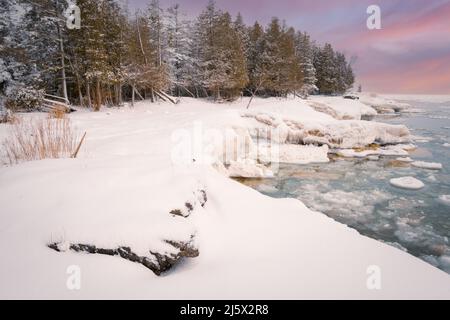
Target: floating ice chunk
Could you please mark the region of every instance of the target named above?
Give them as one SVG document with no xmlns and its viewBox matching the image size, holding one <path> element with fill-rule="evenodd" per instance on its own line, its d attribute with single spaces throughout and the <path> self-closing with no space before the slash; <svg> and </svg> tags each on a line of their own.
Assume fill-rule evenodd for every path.
<svg viewBox="0 0 450 320">
<path fill-rule="evenodd" d="M 429 142 L 433 140 L 435 140 L 431 137 L 417 136 L 413 136 L 411 137 L 414 141 L 418 142 L 423 143 Z"/>
<path fill-rule="evenodd" d="M 446 147 L 450 147 L 450 143 L 444 143 L 443 146 Z"/>
<path fill-rule="evenodd" d="M 394 178 L 390 180 L 390 184 L 396 187 L 405 189 L 416 190 L 423 188 L 424 186 L 423 182 L 413 177 L 409 176 L 406 177 Z"/>
<path fill-rule="evenodd" d="M 436 182 L 437 180 L 437 178 L 433 175 L 429 175 L 428 177 L 427 175 L 427 180 L 432 182 Z"/>
<path fill-rule="evenodd" d="M 337 151 L 337 154 L 340 156 L 348 158 L 364 158 L 371 155 L 378 155 L 380 151 L 372 150 L 357 151 L 353 149 L 342 149 Z"/>
<path fill-rule="evenodd" d="M 409 157 L 400 157 L 395 159 L 398 161 L 405 162 L 410 163 L 408 162 L 413 162 L 413 160 Z"/>
<path fill-rule="evenodd" d="M 275 186 L 264 184 L 257 186 L 257 190 L 264 193 L 275 193 L 279 191 Z"/>
<path fill-rule="evenodd" d="M 411 143 L 409 144 L 398 144 L 395 146 L 404 150 L 409 151 L 413 150 L 417 148 L 417 146 Z"/>
<path fill-rule="evenodd" d="M 445 204 L 450 205 L 450 195 L 440 195 L 439 198 L 439 200 Z"/>
<path fill-rule="evenodd" d="M 368 157 L 368 160 L 373 161 L 378 161 L 379 160 L 379 156 L 377 155 L 372 155 Z"/>
<path fill-rule="evenodd" d="M 414 161 L 416 162 L 412 162 L 412 166 L 419 168 L 430 169 L 434 170 L 438 170 L 442 169 L 442 164 L 440 163 L 427 162 L 419 161 Z"/>
<path fill-rule="evenodd" d="M 392 145 L 394 146 L 389 146 L 381 148 L 380 153 L 379 151 L 380 155 L 389 156 L 408 156 L 409 154 L 405 149 L 404 145 Z"/>
</svg>

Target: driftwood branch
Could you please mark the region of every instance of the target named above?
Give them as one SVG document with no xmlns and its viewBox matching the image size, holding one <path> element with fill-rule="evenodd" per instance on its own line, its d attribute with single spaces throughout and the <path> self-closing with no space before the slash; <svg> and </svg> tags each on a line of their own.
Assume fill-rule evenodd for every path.
<svg viewBox="0 0 450 320">
<path fill-rule="evenodd" d="M 85 137 L 87 133 L 88 132 L 85 132 L 76 149 L 72 156 L 72 158 L 76 158 L 83 142 L 84 142 Z"/>
</svg>

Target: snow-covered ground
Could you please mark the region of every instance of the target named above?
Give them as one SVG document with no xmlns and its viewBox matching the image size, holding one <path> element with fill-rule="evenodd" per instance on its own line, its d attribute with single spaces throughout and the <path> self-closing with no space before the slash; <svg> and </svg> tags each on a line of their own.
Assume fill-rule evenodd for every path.
<svg viewBox="0 0 450 320">
<path fill-rule="evenodd" d="M 54 298 L 221 299 L 382 298 L 450 298 L 450 278 L 447 274 L 400 250 L 360 235 L 354 230 L 306 207 L 297 199 L 271 199 L 227 177 L 232 176 L 269 176 L 276 173 L 275 159 L 302 163 L 327 161 L 328 148 L 346 148 L 363 147 L 372 144 L 410 143 L 408 128 L 358 120 L 362 114 L 372 112 L 360 103 L 340 98 L 316 97 L 310 101 L 295 99 L 255 99 L 247 111 L 246 99 L 230 104 L 215 104 L 200 100 L 184 99 L 178 105 L 138 103 L 135 108 L 105 109 L 98 113 L 82 111 L 69 115 L 79 133 L 88 132 L 78 159 L 45 160 L 0 167 L 0 248 L 2 255 L 0 266 L 0 298 Z M 155 260 L 153 253 L 177 255 L 182 250 L 172 243 L 188 243 L 199 251 L 198 257 L 182 259 L 171 271 L 159 277 L 142 265 L 114 256 L 80 253 L 67 249 L 72 245 L 86 244 L 109 250 L 128 247 L 137 256 Z M 69 266 L 78 266 L 81 273 L 80 290 L 68 290 Z M 335 117 L 310 106 L 311 101 L 328 106 L 339 115 L 351 115 Z M 0 126 L 0 139 L 8 135 L 8 124 Z M 48 248 L 49 244 L 57 244 L 60 253 Z"/>
</svg>

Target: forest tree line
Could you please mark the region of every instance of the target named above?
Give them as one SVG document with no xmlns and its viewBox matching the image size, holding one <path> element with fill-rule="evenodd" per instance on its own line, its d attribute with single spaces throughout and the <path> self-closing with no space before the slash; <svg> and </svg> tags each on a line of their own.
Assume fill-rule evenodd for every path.
<svg viewBox="0 0 450 320">
<path fill-rule="evenodd" d="M 256 22 L 250 26 L 245 24 L 241 15 L 233 17 L 227 12 L 217 8 L 212 0 L 196 19 L 188 20 L 178 4 L 163 10 L 158 0 L 151 0 L 146 10 L 140 10 L 133 13 L 119 0 L 77 0 L 76 4 L 81 10 L 81 29 L 67 29 L 64 13 L 67 6 L 66 0 L 0 0 L 0 103 L 10 108 L 19 107 L 32 108 L 37 106 L 44 92 L 64 97 L 73 104 L 99 109 L 103 105 L 112 106 L 137 99 L 158 99 L 163 91 L 173 96 L 212 97 L 217 100 L 226 99 L 232 100 L 242 95 L 278 96 L 297 95 L 302 97 L 310 93 L 331 94 L 341 94 L 353 87 L 354 77 L 351 65 L 343 53 L 334 50 L 330 44 L 319 45 L 305 32 L 297 31 L 275 17 L 266 27 Z"/>
</svg>

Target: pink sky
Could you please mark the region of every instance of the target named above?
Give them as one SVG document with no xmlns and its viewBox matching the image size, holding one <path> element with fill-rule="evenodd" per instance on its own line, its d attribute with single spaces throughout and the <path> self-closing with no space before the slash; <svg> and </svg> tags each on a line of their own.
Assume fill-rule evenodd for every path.
<svg viewBox="0 0 450 320">
<path fill-rule="evenodd" d="M 450 94 L 450 0 L 216 0 L 217 6 L 234 14 L 241 12 L 247 24 L 251 24 L 256 20 L 265 24 L 274 16 L 285 19 L 287 24 L 300 30 L 309 32 L 319 43 L 329 42 L 336 48 L 346 53 L 348 57 L 357 56 L 354 66 L 357 78 L 357 84 L 361 83 L 365 91 L 392 93 L 421 93 Z M 195 17 L 206 5 L 209 0 L 160 0 L 161 7 L 167 7 L 178 2 L 190 17 Z M 368 30 L 366 26 L 367 15 L 366 8 L 373 3 L 381 7 L 382 30 Z M 149 0 L 129 0 L 130 8 L 145 8 Z"/>
</svg>

